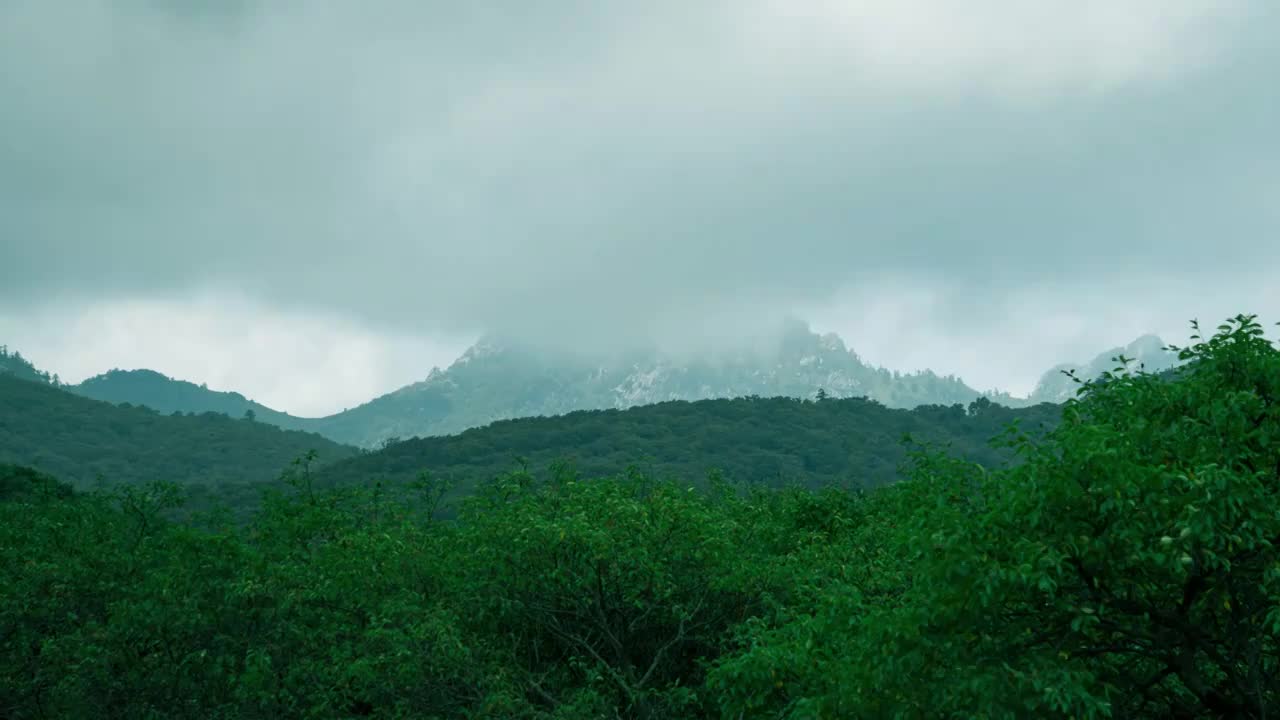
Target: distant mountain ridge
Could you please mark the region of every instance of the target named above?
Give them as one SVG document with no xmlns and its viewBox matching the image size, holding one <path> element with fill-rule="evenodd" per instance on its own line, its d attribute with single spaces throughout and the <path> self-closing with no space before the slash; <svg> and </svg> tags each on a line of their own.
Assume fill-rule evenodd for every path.
<svg viewBox="0 0 1280 720">
<path fill-rule="evenodd" d="M 774 349 L 681 360 L 654 350 L 627 353 L 605 360 L 589 360 L 567 353 L 552 353 L 492 335 L 481 339 L 446 369 L 433 368 L 426 378 L 345 411 L 324 418 L 302 418 L 274 410 L 234 392 L 221 392 L 145 370 L 113 371 L 66 388 L 81 395 L 110 402 L 145 405 L 161 412 L 220 412 L 236 418 L 251 410 L 258 420 L 284 428 L 318 433 L 336 441 L 368 448 L 405 437 L 450 435 L 497 421 L 525 417 L 559 415 L 579 410 L 623 409 L 671 400 L 695 400 L 759 396 L 814 397 L 820 390 L 832 398 L 867 397 L 891 408 L 909 409 L 922 405 L 966 404 L 980 397 L 1010 407 L 1024 407 L 1042 402 L 1061 403 L 1074 396 L 1078 386 L 1060 372 L 1073 368 L 1082 379 L 1095 377 L 1115 365 L 1110 359 L 1121 352 L 1146 364 L 1147 371 L 1156 372 L 1174 366 L 1177 358 L 1161 349 L 1163 341 L 1148 334 L 1125 346 L 1102 353 L 1087 365 L 1061 364 L 1046 372 L 1029 398 L 976 390 L 955 376 L 941 376 L 932 372 L 899 373 L 867 364 L 835 334 L 818 335 L 801 321 L 787 323 Z"/>
<path fill-rule="evenodd" d="M 114 404 L 126 403 L 146 406 L 166 415 L 176 412 L 190 413 L 217 412 L 237 419 L 252 411 L 255 419 L 288 429 L 301 429 L 307 419 L 296 417 L 249 400 L 239 393 L 210 390 L 206 386 L 172 378 L 156 371 L 144 369 L 134 370 L 114 369 L 108 372 L 88 379 L 76 385 L 66 386 L 67 390 L 84 397 Z"/>
<path fill-rule="evenodd" d="M 690 362 L 678 362 L 655 351 L 631 354 L 595 364 L 570 355 L 556 355 L 491 336 L 481 339 L 447 369 L 434 368 L 427 378 L 343 412 L 323 418 L 303 418 L 280 412 L 233 392 L 223 392 L 147 370 L 113 370 L 65 389 L 100 401 L 148 406 L 160 412 L 216 412 L 239 418 L 250 410 L 257 419 L 283 428 L 317 432 L 336 441 L 370 447 L 398 438 L 452 434 L 500 420 L 531 416 L 557 415 L 577 410 L 620 409 L 669 400 L 691 400 L 752 396 L 813 397 L 820 389 L 833 398 L 868 395 L 890 407 L 966 403 L 982 395 L 1010 406 L 1027 404 L 1008 395 L 977 392 L 958 379 L 926 372 L 903 374 L 867 365 L 834 334 L 819 336 L 800 323 L 792 323 L 784 333 L 776 353 L 748 353 Z"/>
<path fill-rule="evenodd" d="M 284 430 L 269 424 L 229 418 L 217 413 L 174 416 L 141 406 L 125 407 L 81 397 L 51 383 L 32 382 L 8 373 L 0 374 L 0 462 L 33 467 L 56 476 L 80 488 L 92 487 L 99 475 L 108 484 L 136 484 L 158 479 L 212 490 L 225 485 L 248 486 L 271 482 L 295 459 L 314 449 L 319 455 L 319 461 L 326 462 L 354 456 L 360 451 L 317 435 Z"/>
<path fill-rule="evenodd" d="M 908 452 L 901 441 L 905 433 L 920 441 L 949 444 L 957 454 L 990 467 L 1014 459 L 1014 452 L 991 446 L 988 441 L 1016 418 L 1027 432 L 1040 433 L 1060 423 L 1061 407 L 1047 404 L 1015 409 L 974 401 L 969 407 L 925 405 L 911 410 L 890 409 L 877 402 L 856 398 L 815 401 L 781 397 L 696 400 L 669 401 L 620 409 L 575 411 L 554 417 L 528 417 L 498 422 L 455 435 L 417 438 L 342 460 L 319 471 L 316 478 L 320 486 L 345 486 L 378 481 L 402 487 L 423 472 L 453 485 L 459 495 L 468 495 L 478 483 L 517 468 L 517 457 L 537 476 L 557 462 L 566 462 L 584 477 L 608 476 L 634 465 L 658 477 L 676 477 L 696 482 L 717 470 L 733 481 L 782 485 L 795 481 L 813 487 L 832 482 L 870 488 L 894 481 Z"/>
<path fill-rule="evenodd" d="M 835 334 L 819 335 L 797 321 L 786 326 L 775 351 L 754 351 L 693 360 L 678 360 L 657 351 L 632 352 L 603 362 L 550 354 L 516 342 L 494 337 L 483 338 L 445 370 L 434 369 L 427 378 L 340 414 L 318 420 L 313 429 L 341 441 L 367 447 L 400 437 L 448 435 L 501 420 L 563 414 L 578 410 L 622 409 L 672 400 L 695 400 L 758 396 L 813 397 L 820 391 L 833 398 L 868 397 L 892 408 L 910 408 L 926 404 L 966 404 L 981 396 L 1012 407 L 1031 404 L 1003 393 L 981 393 L 954 376 L 941 376 L 929 371 L 905 374 L 871 366 L 859 358 Z"/>
<path fill-rule="evenodd" d="M 1175 353 L 1164 349 L 1167 344 L 1156 335 L 1146 334 L 1126 345 L 1100 353 L 1086 365 L 1070 363 L 1060 364 L 1045 372 L 1030 396 L 1031 401 L 1061 403 L 1075 397 L 1081 385 L 1066 375 L 1066 371 L 1073 371 L 1080 381 L 1096 379 L 1105 372 L 1114 370 L 1120 365 L 1114 358 L 1121 356 L 1134 361 L 1128 365 L 1133 372 L 1140 369 L 1153 374 L 1164 372 L 1182 364 Z"/>
</svg>

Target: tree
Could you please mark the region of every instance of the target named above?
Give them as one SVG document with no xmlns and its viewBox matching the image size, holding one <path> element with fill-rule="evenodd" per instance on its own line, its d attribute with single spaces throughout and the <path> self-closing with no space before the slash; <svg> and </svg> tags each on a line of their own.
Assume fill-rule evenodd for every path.
<svg viewBox="0 0 1280 720">
<path fill-rule="evenodd" d="M 977 416 L 986 412 L 992 405 L 990 399 L 985 396 L 979 396 L 968 405 L 968 414 L 971 416 Z"/>
<path fill-rule="evenodd" d="M 251 407 L 244 412 L 243 419 L 251 422 L 256 420 L 256 413 Z"/>
<path fill-rule="evenodd" d="M 752 649 L 720 667 L 712 677 L 733 690 L 725 701 L 728 715 L 765 704 L 800 715 L 867 717 L 1266 717 L 1280 710 L 1280 356 L 1251 316 L 1241 316 L 1219 327 L 1215 336 L 1178 352 L 1189 363 L 1170 379 L 1120 369 L 1090 383 L 1063 409 L 1063 423 L 1041 442 L 1011 428 L 1004 441 L 1018 449 L 1026 462 L 993 472 L 927 448 L 917 452 L 909 480 L 883 494 L 893 529 L 893 561 L 882 564 L 874 581 L 833 591 L 800 620 L 756 632 Z M 761 685 L 766 670 L 787 681 L 786 693 Z"/>
</svg>

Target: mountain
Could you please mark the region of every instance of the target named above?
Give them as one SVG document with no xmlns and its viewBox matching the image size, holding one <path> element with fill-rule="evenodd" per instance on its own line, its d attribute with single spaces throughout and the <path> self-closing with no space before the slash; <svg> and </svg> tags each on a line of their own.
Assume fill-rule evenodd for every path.
<svg viewBox="0 0 1280 720">
<path fill-rule="evenodd" d="M 0 374 L 0 463 L 23 464 L 51 474 L 82 488 L 97 484 L 99 476 L 108 485 L 165 480 L 192 487 L 197 491 L 210 491 L 228 485 L 251 485 L 272 481 L 295 459 L 314 449 L 321 463 L 353 456 L 359 451 L 316 435 L 284 430 L 268 424 L 211 413 L 199 415 L 164 415 L 146 407 L 110 404 L 85 398 L 48 384 L 21 380 L 12 373 Z"/>
<path fill-rule="evenodd" d="M 1103 353 L 1086 365 L 1064 364 L 1047 371 L 1029 399 L 976 390 L 954 376 L 941 376 L 929 371 L 904 374 L 869 365 L 833 334 L 819 335 L 800 322 L 791 321 L 771 348 L 683 359 L 650 349 L 594 359 L 566 352 L 553 352 L 494 336 L 481 339 L 447 369 L 433 369 L 426 378 L 341 413 L 321 418 L 301 418 L 271 409 L 233 392 L 219 392 L 146 370 L 112 371 L 69 389 L 98 400 L 146 405 L 162 412 L 220 412 L 237 419 L 251 410 L 258 421 L 323 435 L 337 442 L 371 448 L 403 438 L 450 435 L 497 421 L 523 417 L 552 416 L 580 410 L 621 409 L 667 401 L 761 396 L 811 398 L 821 390 L 832 398 L 867 397 L 891 408 L 962 404 L 984 397 L 1008 407 L 1023 407 L 1042 402 L 1060 403 L 1074 396 L 1077 386 L 1059 371 L 1074 368 L 1082 378 L 1095 377 L 1114 365 L 1110 358 L 1122 352 L 1145 363 L 1150 372 L 1173 367 L 1173 355 L 1160 350 L 1163 341 L 1151 334 Z"/>
<path fill-rule="evenodd" d="M 318 433 L 341 443 L 370 447 L 408 437 L 454 434 L 496 421 L 524 417 L 559 415 L 577 410 L 620 409 L 666 401 L 759 396 L 814 397 L 820 389 L 832 398 L 865 396 L 897 409 L 927 404 L 964 404 L 983 396 L 1009 406 L 1027 406 L 1027 401 L 1004 394 L 978 392 L 953 376 L 941 376 L 928 371 L 904 374 L 868 365 L 833 334 L 818 335 L 796 320 L 786 326 L 776 346 L 763 350 L 681 359 L 654 350 L 590 359 L 571 353 L 552 352 L 497 337 L 484 337 L 446 369 L 433 369 L 427 378 L 343 412 L 323 418 L 299 418 L 256 403 L 235 392 L 222 392 L 147 370 L 114 370 L 67 389 L 83 396 L 108 402 L 145 405 L 161 412 L 217 412 L 239 419 L 251 410 L 257 420 L 284 428 Z"/>
<path fill-rule="evenodd" d="M 1060 421 L 1061 407 L 1049 403 L 1015 410 L 981 399 L 968 405 L 926 405 L 910 410 L 889 408 L 864 398 L 813 400 L 742 397 L 691 402 L 669 401 L 625 409 L 577 411 L 553 417 L 531 417 L 501 421 L 455 435 L 410 439 L 330 465 L 318 473 L 316 482 L 328 486 L 367 484 L 379 480 L 402 486 L 423 471 L 455 484 L 459 492 L 468 492 L 477 483 L 513 469 L 523 460 L 536 473 L 559 461 L 568 461 L 585 477 L 610 476 L 635 465 L 654 477 L 695 480 L 716 469 L 733 481 L 779 484 L 795 482 L 814 487 L 830 482 L 870 488 L 893 481 L 907 455 L 901 440 L 906 432 L 921 440 L 950 444 L 952 452 L 991 468 L 1013 457 L 1009 450 L 992 448 L 988 441 L 1016 418 L 1029 433 L 1051 428 Z"/>
<path fill-rule="evenodd" d="M 287 429 L 305 429 L 311 420 L 290 415 L 249 400 L 239 393 L 210 390 L 206 386 L 172 378 L 152 370 L 124 370 L 116 369 L 64 388 L 71 392 L 92 399 L 115 404 L 126 403 L 145 406 L 164 414 L 178 412 L 199 414 L 209 412 L 220 413 L 233 418 L 242 418 L 250 411 L 256 420 Z"/>
<path fill-rule="evenodd" d="M 1115 370 L 1120 364 L 1113 359 L 1121 355 L 1136 362 L 1128 364 L 1131 370 L 1141 369 L 1153 374 L 1162 373 L 1181 364 L 1176 353 L 1163 349 L 1167 345 L 1158 336 L 1147 334 L 1122 347 L 1117 347 L 1099 354 L 1086 365 L 1067 363 L 1057 365 L 1044 374 L 1029 397 L 1034 402 L 1062 403 L 1074 397 L 1081 385 L 1065 375 L 1065 371 L 1073 371 L 1081 381 L 1096 379 L 1105 372 Z"/>
<path fill-rule="evenodd" d="M 367 484 L 379 478 L 402 484 L 426 469 L 456 482 L 462 492 L 526 459 L 536 468 L 567 459 L 589 475 L 611 474 L 638 463 L 663 476 L 700 477 L 717 468 L 734 480 L 818 484 L 832 480 L 871 487 L 891 481 L 905 455 L 902 434 L 947 443 L 977 462 L 996 462 L 1009 456 L 988 446 L 986 441 L 1016 416 L 1029 428 L 1055 424 L 1059 409 L 1050 405 L 1014 410 L 981 399 L 966 410 L 962 404 L 924 406 L 908 411 L 861 398 L 813 400 L 751 397 L 697 401 L 665 401 L 626 409 L 580 410 L 554 416 L 504 420 L 458 434 L 392 443 L 378 453 L 364 453 L 321 437 L 215 412 L 163 414 L 149 407 L 96 401 L 43 382 L 29 382 L 9 373 L 0 376 L 0 462 L 28 466 L 64 479 L 77 488 L 168 480 L 189 488 L 194 506 L 221 499 L 239 510 L 255 506 L 262 484 L 278 482 L 279 472 L 311 449 L 319 452 L 317 483 L 332 485 Z M 485 354 L 493 346 L 479 345 L 450 370 L 437 373 L 500 397 L 536 374 L 559 379 L 553 366 L 520 375 L 498 373 L 504 357 L 521 367 L 529 361 L 523 355 Z M 173 400 L 162 393 L 182 388 L 192 401 L 224 400 L 223 412 L 238 411 L 241 395 L 212 392 L 148 373 L 108 374 L 114 387 L 162 392 L 156 402 Z M 885 377 L 880 370 L 855 379 L 867 385 L 840 384 L 845 368 L 835 368 L 818 377 L 772 374 L 773 387 L 789 389 L 820 380 L 837 392 L 852 392 Z M 519 400 L 540 405 L 512 403 L 515 408 L 546 407 L 544 397 L 579 399 L 548 385 Z M 653 392 L 712 392 L 665 379 L 650 386 L 672 388 Z M 485 385 L 469 375 L 478 369 L 507 380 L 506 386 Z M 830 357 L 799 363 L 792 359 L 778 364 L 786 369 L 824 365 Z M 693 383 L 696 367 L 670 372 L 677 379 Z M 922 389 L 931 378 L 945 388 L 956 388 L 949 381 L 922 374 Z M 761 385 L 725 386 L 725 393 Z M 723 367 L 717 377 L 735 379 Z M 828 338 L 823 347 L 841 349 Z M 635 403 L 653 395 L 627 397 Z M 731 364 L 730 371 L 747 372 Z"/>
<path fill-rule="evenodd" d="M 943 377 L 928 371 L 905 375 L 866 364 L 834 334 L 818 335 L 799 322 L 788 325 L 775 349 L 683 360 L 655 351 L 630 353 L 593 361 L 568 354 L 557 354 L 494 337 L 483 338 L 446 370 L 435 370 L 424 380 L 318 422 L 313 429 L 341 441 L 368 447 L 403 437 L 447 435 L 511 418 L 559 415 L 578 410 L 621 409 L 667 401 L 759 396 L 814 397 L 820 389 L 833 398 L 866 396 L 892 408 L 909 408 L 924 404 L 963 404 L 984 396 L 1004 404 L 1024 406 L 1030 403 L 1007 395 L 979 392 L 952 376 Z"/>
</svg>

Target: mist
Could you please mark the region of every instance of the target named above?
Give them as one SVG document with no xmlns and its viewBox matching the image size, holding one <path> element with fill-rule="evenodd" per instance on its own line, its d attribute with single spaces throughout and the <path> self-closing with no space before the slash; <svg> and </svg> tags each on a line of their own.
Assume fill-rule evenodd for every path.
<svg viewBox="0 0 1280 720">
<path fill-rule="evenodd" d="M 677 354 L 759 345 L 785 317 L 804 317 L 884 365 L 955 371 L 982 386 L 1027 387 L 1046 366 L 1217 312 L 1267 311 L 1280 253 L 1280 171 L 1274 161 L 1280 94 L 1266 92 L 1280 68 L 1280 13 L 1268 2 L 977 2 L 959 11 L 941 2 L 660 2 L 630 9 L 577 4 L 391 2 L 379 10 L 313 1 L 204 4 L 97 0 L 72 5 L 15 0 L 0 6 L 0 324 L 64 367 L 93 344 L 87 335 L 75 350 L 39 344 L 21 319 L 145 306 L 239 315 L 226 322 L 274 326 L 285 317 L 337 329 L 332 342 L 367 334 L 386 353 L 419 353 L 377 371 L 379 388 L 410 380 L 476 338 L 492 333 L 580 353 L 611 353 L 655 343 Z M 227 357 L 215 375 L 265 388 L 243 353 Z M 98 345 L 155 348 L 166 343 L 161 332 L 135 329 L 129 343 L 103 339 Z M 212 371 L 178 359 L 175 375 Z M 195 357 L 217 334 L 204 333 L 185 355 Z M 306 393 L 269 390 L 287 406 Z M 1195 290 L 1209 284 L 1230 289 L 1212 299 Z M 305 387 L 333 383 L 318 369 Z M 883 313 L 908 315 L 897 325 L 883 323 Z"/>
</svg>

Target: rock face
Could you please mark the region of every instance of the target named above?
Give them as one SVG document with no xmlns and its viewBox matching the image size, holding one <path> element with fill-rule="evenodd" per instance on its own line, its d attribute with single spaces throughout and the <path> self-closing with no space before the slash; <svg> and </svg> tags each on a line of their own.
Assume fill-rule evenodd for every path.
<svg viewBox="0 0 1280 720">
<path fill-rule="evenodd" d="M 1176 354 L 1163 349 L 1166 344 L 1157 336 L 1148 334 L 1142 336 L 1125 346 L 1113 348 L 1098 355 L 1087 365 L 1067 363 L 1057 365 L 1043 375 L 1030 397 L 1033 402 L 1044 402 L 1061 403 L 1075 397 L 1080 385 L 1063 373 L 1067 371 L 1074 371 L 1077 378 L 1084 380 L 1096 379 L 1105 372 L 1115 370 L 1121 364 L 1112 359 L 1121 355 L 1135 361 L 1129 364 L 1129 368 L 1134 371 L 1141 369 L 1153 374 L 1168 370 L 1180 364 Z"/>
</svg>

